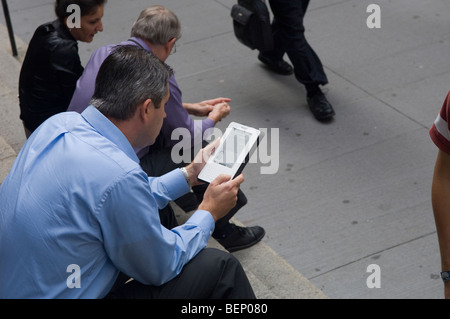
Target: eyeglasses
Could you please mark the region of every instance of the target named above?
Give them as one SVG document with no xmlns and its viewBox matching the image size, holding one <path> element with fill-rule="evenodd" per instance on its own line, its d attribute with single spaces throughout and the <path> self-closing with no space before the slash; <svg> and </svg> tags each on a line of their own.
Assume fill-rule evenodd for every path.
<svg viewBox="0 0 450 319">
<path fill-rule="evenodd" d="M 175 54 L 177 50 L 176 49 L 176 43 L 174 43 L 174 44 L 171 51 L 170 55 Z"/>
</svg>

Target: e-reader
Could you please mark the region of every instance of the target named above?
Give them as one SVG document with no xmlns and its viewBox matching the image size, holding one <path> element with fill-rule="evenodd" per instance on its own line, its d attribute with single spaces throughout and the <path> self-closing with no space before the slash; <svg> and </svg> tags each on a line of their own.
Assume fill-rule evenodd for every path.
<svg viewBox="0 0 450 319">
<path fill-rule="evenodd" d="M 209 183 L 222 174 L 231 175 L 232 179 L 240 174 L 248 162 L 250 157 L 257 147 L 262 136 L 262 132 L 257 129 L 241 124 L 232 121 L 227 128 L 224 134 L 221 138 L 219 145 L 210 157 L 197 178 L 200 180 Z"/>
</svg>

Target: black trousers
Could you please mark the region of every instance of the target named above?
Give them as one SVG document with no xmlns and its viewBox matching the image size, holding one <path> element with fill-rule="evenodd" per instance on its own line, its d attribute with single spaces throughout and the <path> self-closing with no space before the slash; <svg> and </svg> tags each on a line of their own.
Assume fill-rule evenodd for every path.
<svg viewBox="0 0 450 319">
<path fill-rule="evenodd" d="M 309 4 L 309 0 L 269 0 L 270 6 L 274 16 L 272 27 L 275 49 L 269 52 L 263 52 L 263 54 L 276 60 L 281 59 L 286 53 L 293 64 L 295 75 L 298 81 L 305 85 L 324 85 L 329 82 L 323 68 L 321 61 L 309 44 L 305 38 L 304 17 Z"/>
<path fill-rule="evenodd" d="M 118 279 L 114 287 L 105 299 L 256 299 L 254 292 L 242 267 L 237 259 L 230 254 L 220 250 L 207 248 L 203 250 L 186 265 L 178 276 L 162 286 L 150 286 L 144 285 L 134 280 L 125 283 L 129 278 L 122 274 Z"/>
<path fill-rule="evenodd" d="M 142 158 L 140 164 L 144 171 L 150 176 L 161 176 L 177 168 L 183 167 L 189 164 L 183 162 L 178 164 L 173 162 L 171 155 L 171 148 L 163 148 L 152 146 L 149 153 Z M 213 235 L 214 238 L 219 238 L 230 233 L 231 229 L 229 221 L 237 212 L 241 208 L 247 204 L 247 199 L 244 193 L 239 189 L 237 197 L 237 204 L 226 216 L 216 222 L 215 229 Z M 192 187 L 193 192 L 186 195 L 175 201 L 181 208 L 187 212 L 196 209 L 203 199 L 204 194 L 208 186 L 207 184 Z M 162 225 L 169 229 L 177 226 L 175 215 L 169 204 L 165 208 L 160 210 L 160 217 Z M 195 156 L 193 148 L 187 151 L 190 152 L 191 161 Z M 207 145 L 204 141 L 203 148 Z"/>
</svg>

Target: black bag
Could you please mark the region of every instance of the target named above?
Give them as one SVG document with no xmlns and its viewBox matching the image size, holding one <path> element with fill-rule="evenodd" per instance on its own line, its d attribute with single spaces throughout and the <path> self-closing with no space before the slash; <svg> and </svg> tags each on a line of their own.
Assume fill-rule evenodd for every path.
<svg viewBox="0 0 450 319">
<path fill-rule="evenodd" d="M 243 44 L 253 50 L 257 49 L 260 51 L 269 51 L 273 49 L 273 38 L 271 28 L 270 17 L 268 8 L 264 0 L 238 0 L 238 4 L 236 4 L 232 7 L 231 16 L 233 19 L 233 27 L 236 38 Z"/>
</svg>

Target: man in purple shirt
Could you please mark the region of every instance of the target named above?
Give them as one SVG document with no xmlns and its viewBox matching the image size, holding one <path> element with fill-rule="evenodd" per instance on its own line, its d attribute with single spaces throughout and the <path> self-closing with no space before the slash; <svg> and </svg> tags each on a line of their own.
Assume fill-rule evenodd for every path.
<svg viewBox="0 0 450 319">
<path fill-rule="evenodd" d="M 175 163 L 171 157 L 172 147 L 180 141 L 172 140 L 172 133 L 175 129 L 184 128 L 190 132 L 192 150 L 190 148 L 191 161 L 197 150 L 207 145 L 203 139 L 206 130 L 210 129 L 230 113 L 230 108 L 228 104 L 231 100 L 227 98 L 218 98 L 197 103 L 182 103 L 182 93 L 173 74 L 169 81 L 170 93 L 170 98 L 166 106 L 166 117 L 159 135 L 155 143 L 149 148 L 135 150 L 140 159 L 140 163 L 145 172 L 150 176 L 160 176 L 175 169 L 190 164 L 185 162 Z M 150 52 L 164 62 L 174 50 L 176 41 L 181 37 L 181 27 L 178 19 L 174 13 L 162 6 L 152 6 L 142 11 L 131 31 L 131 38 L 117 45 L 137 45 Z M 230 219 L 246 204 L 247 200 L 243 192 L 239 189 L 237 204 L 225 217 L 217 221 L 213 237 L 227 249 L 231 252 L 250 247 L 260 241 L 265 235 L 264 229 L 258 226 L 248 227 L 241 227 L 230 223 Z M 111 44 L 103 47 L 94 52 L 85 68 L 84 73 L 77 82 L 77 86 L 68 110 L 81 113 L 89 104 L 94 91 L 96 77 L 102 63 L 109 55 L 117 44 Z M 177 204 L 186 211 L 194 210 L 202 200 L 207 185 L 200 185 L 192 188 L 193 192 L 177 200 Z M 160 213 L 162 224 L 169 229 L 178 225 L 172 208 L 168 204 Z M 207 117 L 202 120 L 200 125 L 193 121 L 190 115 Z M 202 145 L 195 145 L 195 141 L 201 141 Z"/>
</svg>

